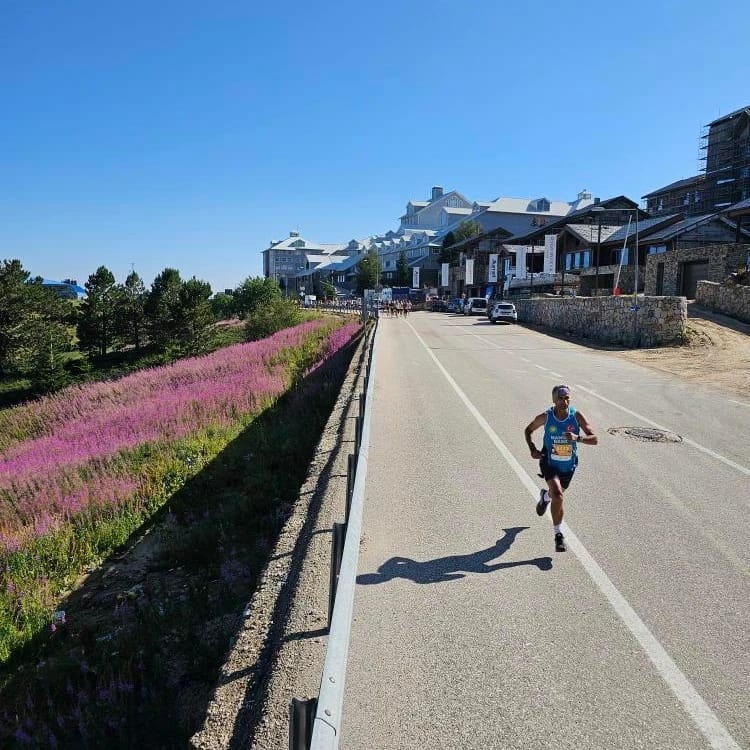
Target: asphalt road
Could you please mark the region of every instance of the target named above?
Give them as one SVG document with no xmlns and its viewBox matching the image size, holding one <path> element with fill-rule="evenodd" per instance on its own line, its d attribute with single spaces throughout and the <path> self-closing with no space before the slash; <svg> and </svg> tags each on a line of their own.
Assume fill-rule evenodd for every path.
<svg viewBox="0 0 750 750">
<path fill-rule="evenodd" d="M 416 748 L 649 748 L 750 748 L 750 494 L 750 401 L 665 376 L 593 350 L 514 325 L 491 326 L 484 318 L 413 312 L 407 320 L 384 318 L 380 324 L 363 529 L 346 683 L 341 748 L 348 750 Z M 580 465 L 565 500 L 569 552 L 555 553 L 550 516 L 535 515 L 536 488 L 543 485 L 523 439 L 523 427 L 551 404 L 551 387 L 559 382 L 572 386 L 572 403 L 587 416 L 599 437 L 599 446 L 579 446 Z M 652 442 L 617 434 L 618 427 L 667 431 L 683 438 L 678 442 Z"/>
</svg>

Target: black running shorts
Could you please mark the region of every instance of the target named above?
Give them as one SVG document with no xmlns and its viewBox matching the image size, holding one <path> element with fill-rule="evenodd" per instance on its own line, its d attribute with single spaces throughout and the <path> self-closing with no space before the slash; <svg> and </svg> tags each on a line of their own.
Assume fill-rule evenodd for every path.
<svg viewBox="0 0 750 750">
<path fill-rule="evenodd" d="M 539 462 L 540 472 L 545 481 L 558 476 L 562 489 L 566 490 L 569 486 L 575 472 L 575 468 L 572 472 L 560 472 L 559 469 L 549 464 L 546 459 L 546 455 L 543 455 Z"/>
</svg>

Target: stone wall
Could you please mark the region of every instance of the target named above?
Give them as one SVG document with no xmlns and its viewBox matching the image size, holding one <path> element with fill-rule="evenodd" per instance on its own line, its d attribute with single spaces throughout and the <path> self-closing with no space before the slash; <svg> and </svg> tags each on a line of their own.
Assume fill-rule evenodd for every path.
<svg viewBox="0 0 750 750">
<path fill-rule="evenodd" d="M 612 296 L 595 298 L 581 297 L 524 299 L 515 301 L 519 321 L 541 326 L 561 332 L 589 338 L 602 343 L 650 347 L 683 342 L 687 318 L 687 300 L 683 297 L 640 297 L 638 312 L 632 311 L 633 297 Z"/>
<path fill-rule="evenodd" d="M 746 286 L 723 284 L 707 281 L 699 281 L 697 285 L 696 302 L 711 310 L 725 314 L 742 321 L 750 322 L 750 287 Z"/>
</svg>

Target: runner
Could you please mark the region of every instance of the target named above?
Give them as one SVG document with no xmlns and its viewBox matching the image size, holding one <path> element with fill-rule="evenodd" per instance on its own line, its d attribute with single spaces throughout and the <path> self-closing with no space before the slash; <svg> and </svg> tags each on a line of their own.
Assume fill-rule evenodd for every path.
<svg viewBox="0 0 750 750">
<path fill-rule="evenodd" d="M 551 512 L 554 529 L 556 551 L 561 552 L 567 551 L 561 526 L 563 521 L 563 493 L 568 487 L 578 464 L 577 447 L 578 443 L 593 445 L 598 444 L 598 439 L 586 418 L 570 404 L 570 387 L 560 384 L 552 389 L 553 406 L 546 411 L 536 416 L 524 431 L 526 442 L 530 450 L 532 458 L 539 460 L 541 475 L 547 482 L 548 490 L 542 489 L 536 507 L 537 514 L 543 516 L 551 500 Z M 544 426 L 543 446 L 540 452 L 532 440 L 532 433 Z"/>
</svg>

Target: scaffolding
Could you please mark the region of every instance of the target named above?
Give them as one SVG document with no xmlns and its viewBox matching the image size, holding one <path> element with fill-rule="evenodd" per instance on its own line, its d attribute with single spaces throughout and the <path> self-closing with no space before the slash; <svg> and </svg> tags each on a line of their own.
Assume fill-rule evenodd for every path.
<svg viewBox="0 0 750 750">
<path fill-rule="evenodd" d="M 671 184 L 646 196 L 648 211 L 653 215 L 681 212 L 687 217 L 718 213 L 741 201 L 750 199 L 750 105 L 714 121 L 702 127 L 699 138 L 698 174 Z"/>
<path fill-rule="evenodd" d="M 750 107 L 744 107 L 703 127 L 700 138 L 699 177 L 701 177 L 700 194 L 696 209 L 691 211 L 692 215 L 705 214 L 722 211 L 735 203 L 750 198 Z"/>
</svg>

